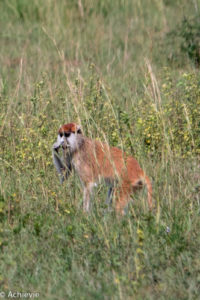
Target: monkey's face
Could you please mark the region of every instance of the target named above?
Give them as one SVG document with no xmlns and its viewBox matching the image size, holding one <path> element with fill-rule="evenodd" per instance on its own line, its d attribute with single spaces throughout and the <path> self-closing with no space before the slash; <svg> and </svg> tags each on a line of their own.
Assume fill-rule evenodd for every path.
<svg viewBox="0 0 200 300">
<path fill-rule="evenodd" d="M 70 124 L 65 124 L 61 126 L 58 133 L 58 137 L 57 142 L 60 146 L 58 147 L 62 146 L 63 149 L 67 149 L 67 148 L 71 151 L 75 151 L 77 148 L 79 144 L 80 138 L 82 136 L 82 132 L 80 128 L 81 127 L 74 123 L 68 123 Z"/>
</svg>

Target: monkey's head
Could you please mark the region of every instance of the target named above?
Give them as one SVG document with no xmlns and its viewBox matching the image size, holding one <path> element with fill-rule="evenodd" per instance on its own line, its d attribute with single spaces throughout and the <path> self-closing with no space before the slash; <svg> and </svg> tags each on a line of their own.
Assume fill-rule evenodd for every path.
<svg viewBox="0 0 200 300">
<path fill-rule="evenodd" d="M 68 148 L 69 150 L 73 152 L 74 151 L 78 148 L 81 142 L 82 138 L 82 132 L 80 126 L 74 123 L 69 123 L 61 126 L 58 132 L 58 136 L 57 143 L 59 144 L 59 148 L 61 145 L 63 148 L 64 149 Z"/>
</svg>

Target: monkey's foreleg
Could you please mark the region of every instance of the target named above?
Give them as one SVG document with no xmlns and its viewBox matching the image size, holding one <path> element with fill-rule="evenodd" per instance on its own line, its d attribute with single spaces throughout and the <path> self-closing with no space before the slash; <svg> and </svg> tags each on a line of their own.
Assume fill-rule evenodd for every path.
<svg viewBox="0 0 200 300">
<path fill-rule="evenodd" d="M 83 209 L 85 212 L 89 212 L 90 208 L 90 199 L 92 195 L 93 187 L 94 185 L 91 183 L 90 183 L 84 186 L 83 204 Z"/>
<path fill-rule="evenodd" d="M 58 148 L 56 147 L 57 145 L 55 144 L 57 144 L 56 142 L 53 146 L 52 153 L 53 158 L 53 162 L 59 175 L 60 181 L 62 184 L 64 180 L 63 170 L 64 172 L 65 168 L 65 167 L 58 154 Z"/>
<path fill-rule="evenodd" d="M 67 152 L 63 151 L 63 156 L 64 164 L 63 162 L 65 173 L 65 179 L 67 179 L 71 173 L 72 169 L 72 158 L 70 154 L 71 153 L 65 153 Z"/>
</svg>

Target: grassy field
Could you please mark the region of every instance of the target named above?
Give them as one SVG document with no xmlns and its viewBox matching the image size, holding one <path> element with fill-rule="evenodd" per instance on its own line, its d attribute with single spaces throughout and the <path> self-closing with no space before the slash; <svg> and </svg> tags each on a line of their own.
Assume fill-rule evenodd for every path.
<svg viewBox="0 0 200 300">
<path fill-rule="evenodd" d="M 183 0 L 105 0 L 91 1 L 87 0 L 45 1 L 11 0 L 0 2 L 0 198 L 0 296 L 8 297 L 8 292 L 38 292 L 41 299 L 200 299 L 200 129 L 200 115 L 199 32 L 199 25 L 200 0 L 189 1 Z M 106 192 L 104 185 L 99 185 L 96 189 L 91 213 L 87 215 L 82 212 L 82 191 L 79 179 L 74 174 L 61 186 L 52 161 L 51 148 L 56 139 L 57 131 L 60 125 L 72 121 L 81 124 L 85 134 L 121 148 L 135 156 L 152 181 L 154 210 L 151 214 L 148 210 L 146 190 L 133 196 L 134 200 L 129 206 L 124 217 L 118 218 L 113 210 L 108 211 L 105 204 Z"/>
</svg>

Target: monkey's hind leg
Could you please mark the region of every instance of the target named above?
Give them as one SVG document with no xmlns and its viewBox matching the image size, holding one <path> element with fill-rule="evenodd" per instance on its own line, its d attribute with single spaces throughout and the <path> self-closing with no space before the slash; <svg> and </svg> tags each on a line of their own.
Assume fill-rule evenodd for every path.
<svg viewBox="0 0 200 300">
<path fill-rule="evenodd" d="M 117 194 L 115 207 L 116 209 L 117 214 L 124 215 L 125 215 L 125 210 L 126 206 L 130 200 L 131 189 L 131 185 L 128 183 L 124 183 L 116 193 Z"/>
</svg>

